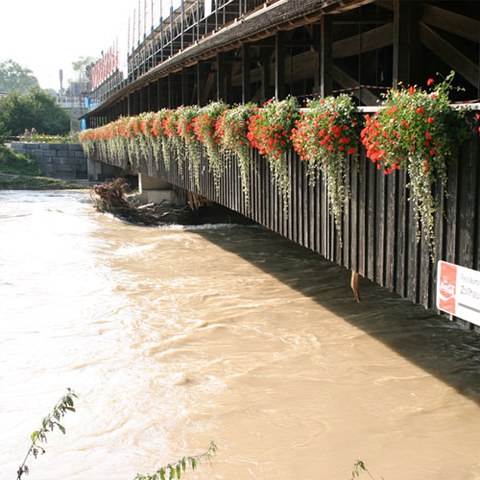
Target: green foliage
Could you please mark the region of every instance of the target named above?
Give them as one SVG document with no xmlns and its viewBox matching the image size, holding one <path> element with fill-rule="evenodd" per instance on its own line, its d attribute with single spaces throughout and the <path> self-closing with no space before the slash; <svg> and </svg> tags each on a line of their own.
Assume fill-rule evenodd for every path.
<svg viewBox="0 0 480 480">
<path fill-rule="evenodd" d="M 52 135 L 63 135 L 69 132 L 70 125 L 70 121 L 68 113 L 56 104 L 54 97 L 38 88 L 32 88 L 27 95 L 16 92 L 12 92 L 0 101 L 0 122 L 4 123 L 4 128 L 11 131 L 11 135 L 21 135 L 26 131 L 35 128 L 38 133 Z"/>
<path fill-rule="evenodd" d="M 160 467 L 154 474 L 150 475 L 137 474 L 134 480 L 166 480 L 181 479 L 181 477 L 186 471 L 189 466 L 191 470 L 195 470 L 200 463 L 205 460 L 210 461 L 212 457 L 217 452 L 217 447 L 214 442 L 211 442 L 206 452 L 199 455 L 184 457 L 176 462 Z"/>
<path fill-rule="evenodd" d="M 33 87 L 39 87 L 38 81 L 31 70 L 23 67 L 11 59 L 1 62 L 0 63 L 0 92 L 5 93 L 16 92 L 26 94 Z"/>
<path fill-rule="evenodd" d="M 0 147 L 0 172 L 9 174 L 30 175 L 36 176 L 41 175 L 41 171 L 36 160 L 29 158 L 24 155 L 15 153 L 7 147 Z"/>
<path fill-rule="evenodd" d="M 351 480 L 358 480 L 363 472 L 367 473 L 370 478 L 370 479 L 374 480 L 374 478 L 369 471 L 362 460 L 359 459 L 354 465 L 352 471 L 351 476 Z"/>
<path fill-rule="evenodd" d="M 78 397 L 69 387 L 68 393 L 61 398 L 53 408 L 51 413 L 42 419 L 42 423 L 40 428 L 32 433 L 30 437 L 31 441 L 31 444 L 25 457 L 17 472 L 17 480 L 20 480 L 24 473 L 29 474 L 29 468 L 26 463 L 29 457 L 33 455 L 35 459 L 40 454 L 44 454 L 46 449 L 39 444 L 47 444 L 47 433 L 57 428 L 65 435 L 65 429 L 59 421 L 68 411 L 75 412 L 74 403 L 74 398 Z"/>
<path fill-rule="evenodd" d="M 8 130 L 7 129 L 4 123 L 0 121 L 0 146 L 4 145 L 7 140 L 7 139 L 11 134 L 12 133 Z"/>
</svg>

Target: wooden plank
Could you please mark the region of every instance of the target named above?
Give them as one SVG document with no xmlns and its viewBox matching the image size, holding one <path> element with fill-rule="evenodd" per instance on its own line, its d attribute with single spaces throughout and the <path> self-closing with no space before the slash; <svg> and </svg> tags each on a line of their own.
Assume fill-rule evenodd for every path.
<svg viewBox="0 0 480 480">
<path fill-rule="evenodd" d="M 369 172 L 373 169 L 373 166 L 367 165 L 364 152 L 362 151 L 360 158 L 359 170 L 360 174 L 358 194 L 358 237 L 359 241 L 358 248 L 358 271 L 363 277 L 367 276 L 366 259 L 366 244 L 368 240 L 366 227 L 367 203 L 366 199 L 367 191 L 367 184 Z"/>
<path fill-rule="evenodd" d="M 305 162 L 299 160 L 302 169 L 302 173 L 301 178 L 302 178 L 303 200 L 303 205 L 304 227 L 303 233 L 304 245 L 308 248 L 312 249 L 312 241 L 310 233 L 312 229 L 312 219 L 310 215 L 310 190 L 306 173 L 306 167 Z"/>
<path fill-rule="evenodd" d="M 374 276 L 375 282 L 382 286 L 385 286 L 385 267 L 386 245 L 385 210 L 387 199 L 388 199 L 386 191 L 386 179 L 383 172 L 377 172 L 375 190 L 375 199 L 376 203 L 375 210 L 375 263 L 375 271 Z"/>
<path fill-rule="evenodd" d="M 425 45 L 448 65 L 465 78 L 470 83 L 476 87 L 478 86 L 479 68 L 477 64 L 472 61 L 465 55 L 440 36 L 424 23 L 421 22 L 419 31 L 420 39 Z"/>
<path fill-rule="evenodd" d="M 316 237 L 315 233 L 317 229 L 316 215 L 315 202 L 315 189 L 313 185 L 308 185 L 308 205 L 309 227 L 309 234 L 308 232 L 309 238 L 308 245 L 310 249 L 316 251 Z M 305 163 L 303 168 L 306 168 Z"/>
<path fill-rule="evenodd" d="M 398 175 L 394 174 L 391 174 L 386 177 L 386 187 L 385 238 L 385 270 L 384 268 L 385 279 L 384 283 L 385 287 L 393 291 L 395 286 L 394 280 L 396 275 L 396 250 L 397 244 L 395 240 L 398 228 L 397 221 L 397 187 Z"/>
<path fill-rule="evenodd" d="M 305 218 L 304 211 L 303 209 L 305 200 L 304 195 L 303 185 L 304 175 L 300 161 L 297 156 L 291 155 L 294 159 L 296 169 L 298 173 L 297 186 L 298 191 L 297 200 L 297 206 L 298 228 L 298 232 L 297 232 L 300 245 L 305 246 L 304 232 Z"/>
<path fill-rule="evenodd" d="M 477 43 L 480 43 L 480 21 L 470 17 L 430 4 L 424 4 L 423 11 L 422 21 L 432 26 L 436 27 Z"/>
<path fill-rule="evenodd" d="M 359 175 L 359 167 L 354 166 L 351 171 L 351 190 L 350 213 L 350 244 L 349 251 L 350 261 L 349 268 L 355 271 L 359 270 L 358 256 L 359 244 L 359 184 L 360 180 Z"/>
<path fill-rule="evenodd" d="M 457 237 L 457 215 L 458 173 L 458 162 L 456 162 L 450 166 L 448 173 L 448 177 L 446 201 L 446 213 L 445 238 L 446 242 L 445 253 L 445 261 L 452 263 L 456 263 L 457 261 L 456 249 Z"/>
<path fill-rule="evenodd" d="M 475 208 L 471 208 L 476 205 L 477 193 L 478 162 L 476 157 L 477 153 L 472 148 L 472 142 L 463 148 L 459 162 L 459 179 L 457 187 L 458 194 L 458 213 L 457 217 L 458 225 L 458 248 L 459 264 L 468 268 L 473 268 L 474 262 L 475 221 Z"/>
<path fill-rule="evenodd" d="M 297 221 L 296 214 L 297 198 L 298 192 L 296 187 L 297 179 L 297 173 L 291 160 L 291 156 L 287 155 L 288 172 L 289 172 L 288 176 L 290 180 L 290 189 L 291 187 L 288 209 L 288 238 L 296 242 L 298 241 L 297 232 Z"/>
<path fill-rule="evenodd" d="M 419 270 L 420 266 L 419 261 L 420 252 L 417 240 L 417 221 L 415 217 L 414 210 L 412 202 L 408 202 L 408 217 L 409 221 L 408 228 L 408 235 L 406 239 L 409 253 L 407 261 L 407 274 L 406 278 L 407 284 L 407 295 L 413 302 L 418 303 L 419 301 Z"/>
<path fill-rule="evenodd" d="M 367 195 L 366 199 L 367 209 L 367 223 L 366 228 L 367 230 L 365 243 L 367 247 L 366 256 L 366 264 L 367 268 L 366 277 L 375 282 L 375 272 L 377 252 L 379 246 L 377 245 L 376 224 L 376 215 L 377 205 L 376 201 L 377 193 L 377 179 L 383 172 L 370 168 L 367 180 Z"/>
</svg>

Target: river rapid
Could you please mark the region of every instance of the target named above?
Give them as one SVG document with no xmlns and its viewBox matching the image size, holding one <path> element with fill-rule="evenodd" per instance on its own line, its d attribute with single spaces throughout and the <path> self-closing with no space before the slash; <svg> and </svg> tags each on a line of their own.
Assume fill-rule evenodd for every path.
<svg viewBox="0 0 480 480">
<path fill-rule="evenodd" d="M 157 467 L 205 450 L 212 439 L 218 447 L 217 456 L 184 478 L 218 480 L 350 480 L 353 463 L 362 458 L 375 480 L 480 480 L 480 336 L 463 330 L 365 281 L 361 282 L 363 301 L 356 305 L 348 285 L 348 272 L 262 228 L 230 225 L 156 228 L 133 226 L 94 211 L 87 192 L 0 192 L 0 479 L 12 479 L 29 446 L 29 436 L 69 386 L 79 395 L 76 413 L 68 413 L 63 422 L 67 433 L 50 432 L 45 454 L 30 462 L 30 480 L 130 480 L 138 473 L 153 473 Z"/>
</svg>

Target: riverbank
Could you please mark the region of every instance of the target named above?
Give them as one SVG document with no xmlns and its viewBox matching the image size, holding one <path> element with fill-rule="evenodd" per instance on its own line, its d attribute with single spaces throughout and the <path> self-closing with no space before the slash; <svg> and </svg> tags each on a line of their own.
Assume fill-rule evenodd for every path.
<svg viewBox="0 0 480 480">
<path fill-rule="evenodd" d="M 61 189 L 72 189 L 87 188 L 82 182 L 77 182 L 69 180 L 41 176 L 41 172 L 37 161 L 24 155 L 15 153 L 7 147 L 0 146 L 0 190 L 38 190 Z"/>
<path fill-rule="evenodd" d="M 87 188 L 84 184 L 76 183 L 72 181 L 47 177 L 38 176 L 22 175 L 8 174 L 0 173 L 0 190 L 49 190 L 82 189 Z"/>
</svg>

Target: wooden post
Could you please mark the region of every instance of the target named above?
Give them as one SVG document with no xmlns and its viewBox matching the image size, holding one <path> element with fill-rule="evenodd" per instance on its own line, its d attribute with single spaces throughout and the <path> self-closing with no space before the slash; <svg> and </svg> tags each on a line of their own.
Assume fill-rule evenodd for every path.
<svg viewBox="0 0 480 480">
<path fill-rule="evenodd" d="M 186 68 L 182 68 L 181 73 L 181 104 L 184 105 L 188 105 L 189 103 L 189 84 L 188 73 Z"/>
<path fill-rule="evenodd" d="M 230 66 L 226 59 L 227 52 L 218 52 L 217 55 L 217 100 L 222 100 L 226 103 L 231 95 L 231 83 L 232 83 L 230 71 Z"/>
<path fill-rule="evenodd" d="M 149 84 L 149 111 L 157 111 L 159 108 L 158 87 L 159 80 L 156 81 L 156 82 Z"/>
<path fill-rule="evenodd" d="M 261 99 L 263 103 L 272 97 L 274 92 L 273 93 L 271 88 L 270 69 L 270 61 L 271 55 L 270 48 L 261 48 L 260 58 L 261 70 Z"/>
<path fill-rule="evenodd" d="M 285 98 L 286 94 L 285 79 L 285 47 L 287 36 L 287 32 L 283 31 L 278 31 L 275 36 L 275 97 L 280 100 Z"/>
<path fill-rule="evenodd" d="M 165 87 L 167 79 L 165 78 L 160 78 L 158 81 L 157 85 L 158 91 L 157 96 L 158 94 L 158 107 L 159 109 L 163 108 L 168 107 L 168 94 Z"/>
<path fill-rule="evenodd" d="M 321 92 L 321 23 L 317 23 L 312 26 L 312 46 L 314 54 L 313 57 L 314 83 L 313 89 L 313 93 L 320 94 Z M 294 80 L 292 77 L 292 84 Z"/>
<path fill-rule="evenodd" d="M 332 72 L 333 62 L 333 55 L 332 20 L 330 16 L 325 15 L 321 17 L 320 38 L 320 93 L 323 98 L 332 94 L 333 88 Z"/>
<path fill-rule="evenodd" d="M 250 68 L 250 44 L 242 44 L 242 49 L 241 53 L 242 57 L 242 103 L 248 103 L 251 99 L 251 91 Z"/>
<path fill-rule="evenodd" d="M 174 88 L 173 75 L 169 74 L 167 78 L 169 79 L 167 80 L 168 86 L 168 108 L 174 108 L 177 106 L 175 105 L 174 104 L 174 94 L 173 90 Z"/>
<path fill-rule="evenodd" d="M 393 88 L 397 88 L 399 82 L 406 84 L 411 84 L 420 79 L 416 77 L 421 62 L 420 55 L 421 50 L 418 29 L 418 20 L 417 13 L 420 5 L 411 5 L 409 1 L 401 0 L 393 0 L 393 21 L 394 25 L 393 34 L 393 54 L 392 77 L 392 84 Z"/>
<path fill-rule="evenodd" d="M 204 91 L 206 70 L 204 61 L 199 60 L 196 65 L 197 89 L 197 104 L 200 106 L 204 106 L 204 101 L 205 95 Z"/>
</svg>

